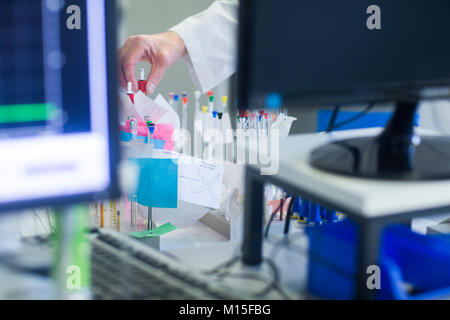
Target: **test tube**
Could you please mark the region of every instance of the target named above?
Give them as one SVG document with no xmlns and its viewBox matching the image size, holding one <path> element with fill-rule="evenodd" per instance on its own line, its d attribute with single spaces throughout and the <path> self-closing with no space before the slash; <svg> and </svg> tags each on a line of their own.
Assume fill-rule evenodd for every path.
<svg viewBox="0 0 450 320">
<path fill-rule="evenodd" d="M 136 151 L 138 140 L 138 124 L 137 120 L 133 117 L 132 116 L 129 118 L 130 122 L 130 129 L 132 136 L 132 145 L 133 143 L 135 154 L 136 152 Z"/>
<path fill-rule="evenodd" d="M 104 202 L 102 201 L 100 205 L 100 228 L 104 228 Z"/>
<path fill-rule="evenodd" d="M 180 96 L 176 94 L 175 93 L 173 97 L 174 103 L 174 108 L 176 113 L 180 116 L 181 116 L 181 114 L 179 108 L 179 102 L 178 104 Z"/>
<path fill-rule="evenodd" d="M 150 120 L 147 124 L 149 131 L 148 140 L 148 144 L 153 144 L 153 135 L 155 130 L 155 126 Z"/>
<path fill-rule="evenodd" d="M 129 97 L 132 103 L 134 104 L 134 93 L 132 87 L 132 83 L 130 82 L 128 82 L 127 87 L 127 94 Z"/>
<path fill-rule="evenodd" d="M 209 95 L 209 108 L 210 112 L 214 112 L 215 111 L 214 104 L 215 98 L 212 94 L 210 97 Z"/>
<path fill-rule="evenodd" d="M 111 199 L 109 202 L 110 207 L 109 205 L 110 220 L 109 218 L 110 222 L 110 227 L 113 228 L 114 226 L 114 216 L 113 212 L 114 208 L 113 202 Z"/>
<path fill-rule="evenodd" d="M 226 96 L 222 96 L 222 111 L 223 113 L 227 112 L 227 107 L 228 97 Z"/>
<path fill-rule="evenodd" d="M 170 93 L 169 94 L 169 103 L 173 110 L 174 109 L 175 111 L 176 112 L 174 104 L 174 98 L 175 94 L 172 92 Z"/>
<path fill-rule="evenodd" d="M 140 80 L 138 82 L 138 86 L 140 91 L 146 95 L 147 95 L 146 88 L 147 82 L 145 78 L 145 70 L 146 69 L 142 68 L 140 70 Z"/>
<path fill-rule="evenodd" d="M 120 210 L 118 210 L 117 213 L 117 231 L 120 232 Z"/>
<path fill-rule="evenodd" d="M 208 108 L 207 106 L 203 106 L 202 109 L 202 150 L 206 149 L 205 148 L 205 136 L 206 130 L 207 118 Z"/>
<path fill-rule="evenodd" d="M 182 125 L 182 129 L 183 129 L 187 130 L 188 116 L 188 105 L 189 99 L 187 97 L 183 97 L 182 102 L 183 100 L 183 108 Z"/>
<path fill-rule="evenodd" d="M 133 200 L 131 204 L 131 210 L 130 214 L 131 222 L 130 220 L 131 226 L 131 231 L 137 231 L 136 229 L 137 225 L 136 220 L 137 222 L 137 212 L 138 208 L 137 195 L 133 195 Z"/>
<path fill-rule="evenodd" d="M 201 93 L 200 91 L 196 91 L 194 92 L 195 100 L 196 110 L 199 110 L 201 113 L 201 106 L 200 101 L 201 97 Z"/>
</svg>

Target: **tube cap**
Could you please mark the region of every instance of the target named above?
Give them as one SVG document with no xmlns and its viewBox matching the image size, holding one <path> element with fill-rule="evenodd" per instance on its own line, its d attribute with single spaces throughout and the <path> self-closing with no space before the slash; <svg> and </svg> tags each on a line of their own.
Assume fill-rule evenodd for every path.
<svg viewBox="0 0 450 320">
<path fill-rule="evenodd" d="M 208 107 L 207 106 L 203 106 L 202 109 L 202 113 L 205 114 L 208 112 Z"/>
</svg>

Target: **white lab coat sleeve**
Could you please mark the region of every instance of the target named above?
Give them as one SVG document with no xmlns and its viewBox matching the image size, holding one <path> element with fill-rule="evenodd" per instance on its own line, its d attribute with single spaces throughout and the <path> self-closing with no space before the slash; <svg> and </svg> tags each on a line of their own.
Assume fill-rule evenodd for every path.
<svg viewBox="0 0 450 320">
<path fill-rule="evenodd" d="M 197 88 L 205 93 L 216 86 L 229 77 L 236 71 L 237 65 L 237 38 L 238 12 L 239 0 L 217 0 L 206 10 L 196 15 L 189 17 L 179 24 L 170 29 L 178 34 L 183 40 L 186 46 L 188 54 L 183 58 L 189 66 L 192 79 Z"/>
</svg>

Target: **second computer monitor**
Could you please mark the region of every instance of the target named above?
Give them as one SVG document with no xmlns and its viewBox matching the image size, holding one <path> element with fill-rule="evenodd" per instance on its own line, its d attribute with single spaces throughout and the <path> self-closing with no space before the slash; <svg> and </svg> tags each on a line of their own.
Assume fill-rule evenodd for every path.
<svg viewBox="0 0 450 320">
<path fill-rule="evenodd" d="M 273 93 L 280 94 L 284 100 L 295 100 L 298 106 L 306 105 L 337 104 L 358 102 L 391 101 L 411 98 L 447 97 L 450 93 L 450 44 L 448 40 L 450 29 L 450 2 L 446 0 L 347 0 L 343 1 L 329 0 L 246 0 L 241 2 L 239 65 L 239 105 L 243 108 L 259 107 L 265 104 L 267 95 Z"/>
</svg>

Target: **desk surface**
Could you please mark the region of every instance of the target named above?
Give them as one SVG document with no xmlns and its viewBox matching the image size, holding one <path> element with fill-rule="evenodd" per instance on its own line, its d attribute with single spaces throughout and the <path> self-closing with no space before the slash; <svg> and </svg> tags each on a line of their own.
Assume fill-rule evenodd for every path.
<svg viewBox="0 0 450 320">
<path fill-rule="evenodd" d="M 279 172 L 273 177 L 318 199 L 326 199 L 326 203 L 333 204 L 339 208 L 344 208 L 350 213 L 359 215 L 368 218 L 373 218 L 432 209 L 450 207 L 450 180 L 418 182 L 402 181 L 385 181 L 348 177 L 329 173 L 318 170 L 309 165 L 309 155 L 314 148 L 337 139 L 377 135 L 381 129 L 365 129 L 339 132 L 330 134 L 317 134 L 295 135 L 280 141 L 280 157 Z M 250 165 L 257 170 L 261 168 L 257 165 Z"/>
</svg>

